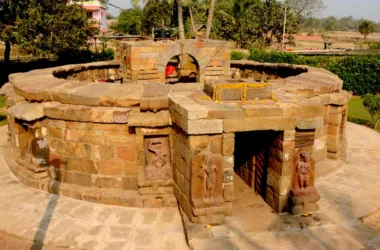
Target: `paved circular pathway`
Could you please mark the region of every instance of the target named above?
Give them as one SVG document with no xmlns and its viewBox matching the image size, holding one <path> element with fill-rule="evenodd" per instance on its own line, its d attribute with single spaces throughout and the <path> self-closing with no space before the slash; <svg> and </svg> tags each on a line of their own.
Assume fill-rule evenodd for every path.
<svg viewBox="0 0 380 250">
<path fill-rule="evenodd" d="M 18 240 L 12 240 L 21 249 L 45 249 L 67 248 L 76 249 L 161 249 L 176 250 L 187 249 L 181 217 L 177 209 L 142 209 L 126 208 L 94 204 L 49 194 L 29 188 L 20 183 L 10 172 L 3 157 L 3 147 L 6 142 L 6 127 L 0 127 L 0 231 L 9 235 L 18 236 Z M 340 169 L 326 177 L 317 180 L 316 185 L 322 197 L 320 203 L 320 212 L 328 216 L 335 223 L 317 227 L 279 231 L 269 231 L 223 238 L 216 237 L 212 240 L 199 240 L 192 243 L 192 247 L 196 249 L 309 249 L 380 249 L 380 211 L 376 212 L 380 207 L 380 134 L 367 128 L 349 123 L 347 133 L 349 146 L 348 153 L 348 162 Z M 0 234 L 0 245 L 15 249 L 9 241 Z M 42 242 L 47 246 L 41 247 L 37 242 Z M 362 221 L 373 228 L 365 226 Z M 22 244 L 17 241 L 28 241 Z"/>
</svg>

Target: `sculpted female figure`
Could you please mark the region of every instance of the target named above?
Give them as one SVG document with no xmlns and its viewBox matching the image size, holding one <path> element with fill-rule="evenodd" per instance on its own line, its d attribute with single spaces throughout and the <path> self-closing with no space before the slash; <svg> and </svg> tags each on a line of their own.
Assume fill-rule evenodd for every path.
<svg viewBox="0 0 380 250">
<path fill-rule="evenodd" d="M 309 153 L 302 153 L 300 154 L 301 160 L 298 162 L 296 170 L 298 174 L 299 187 L 301 192 L 306 192 L 308 188 L 310 185 L 310 174 L 311 162 L 311 158 Z"/>
</svg>

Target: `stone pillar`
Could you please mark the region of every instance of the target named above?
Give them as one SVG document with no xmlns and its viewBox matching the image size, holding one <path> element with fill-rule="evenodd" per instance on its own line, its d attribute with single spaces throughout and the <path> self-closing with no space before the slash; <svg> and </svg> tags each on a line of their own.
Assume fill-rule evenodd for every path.
<svg viewBox="0 0 380 250">
<path fill-rule="evenodd" d="M 266 201 L 276 212 L 280 213 L 288 211 L 288 202 L 291 186 L 291 171 L 293 163 L 293 152 L 295 144 L 295 130 L 291 131 L 285 131 L 278 136 L 274 141 L 270 147 L 269 153 L 268 168 L 267 186 L 266 197 Z"/>
<path fill-rule="evenodd" d="M 336 105 L 329 105 L 329 113 L 327 137 L 327 151 L 328 151 L 327 155 L 329 159 L 337 160 L 341 158 L 342 154 L 345 155 L 345 149 L 346 141 L 345 130 L 347 122 L 347 104 L 342 106 Z"/>
<path fill-rule="evenodd" d="M 205 224 L 214 223 L 223 223 L 225 216 L 231 215 L 233 192 L 233 162 L 234 134 L 204 135 L 189 135 L 180 128 L 174 125 L 173 135 L 174 151 L 174 193 L 179 201 L 182 208 L 192 222 Z"/>
</svg>

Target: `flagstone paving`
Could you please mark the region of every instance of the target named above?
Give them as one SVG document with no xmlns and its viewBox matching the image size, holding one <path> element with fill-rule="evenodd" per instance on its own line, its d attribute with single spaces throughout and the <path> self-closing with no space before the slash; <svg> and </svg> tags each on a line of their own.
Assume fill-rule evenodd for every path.
<svg viewBox="0 0 380 250">
<path fill-rule="evenodd" d="M 181 216 L 178 209 L 142 209 L 117 207 L 90 203 L 45 193 L 24 186 L 8 170 L 3 154 L 3 147 L 6 142 L 6 127 L 0 127 L 0 230 L 6 234 L 0 234 L 0 244 L 7 249 L 91 249 L 163 249 L 174 250 L 188 249 L 186 242 Z M 348 162 L 340 169 L 331 174 L 316 181 L 316 186 L 321 195 L 319 215 L 329 217 L 329 223 L 309 227 L 307 223 L 287 228 L 270 225 L 260 231 L 251 230 L 259 227 L 252 226 L 250 232 L 232 227 L 237 225 L 232 222 L 222 226 L 210 227 L 211 236 L 206 239 L 197 239 L 190 242 L 190 247 L 194 249 L 349 249 L 380 249 L 380 134 L 367 128 L 349 123 L 347 128 L 348 142 Z M 40 246 L 38 242 L 43 242 L 45 246 Z M 264 222 L 267 217 L 261 215 Z M 256 218 L 255 223 L 261 223 Z"/>
</svg>

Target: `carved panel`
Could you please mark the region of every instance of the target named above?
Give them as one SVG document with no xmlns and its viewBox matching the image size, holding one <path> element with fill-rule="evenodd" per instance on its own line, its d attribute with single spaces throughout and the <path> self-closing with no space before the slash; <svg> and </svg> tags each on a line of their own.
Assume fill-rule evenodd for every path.
<svg viewBox="0 0 380 250">
<path fill-rule="evenodd" d="M 47 167 L 48 165 L 48 161 L 49 149 L 48 145 L 47 140 L 44 136 L 46 135 L 46 128 L 37 128 L 32 130 L 32 134 L 33 134 L 31 143 L 32 163 L 34 166 L 43 167 Z"/>
<path fill-rule="evenodd" d="M 149 137 L 145 138 L 145 160 L 146 164 L 145 173 L 145 180 L 164 180 L 171 179 L 172 173 L 170 159 L 170 154 L 169 141 L 167 136 L 163 137 Z"/>
<path fill-rule="evenodd" d="M 191 201 L 192 205 L 196 208 L 202 207 L 213 206 L 224 203 L 222 192 L 223 172 L 222 163 L 223 159 L 222 155 L 209 153 L 210 152 L 204 152 L 194 156 L 192 160 L 191 183 Z"/>
</svg>

